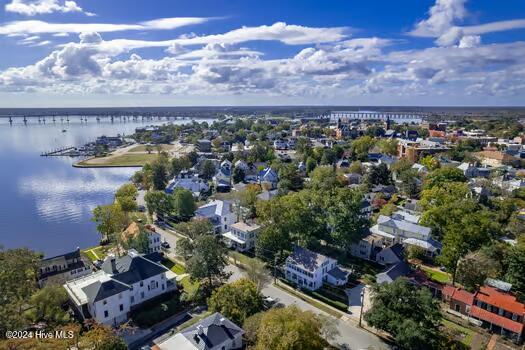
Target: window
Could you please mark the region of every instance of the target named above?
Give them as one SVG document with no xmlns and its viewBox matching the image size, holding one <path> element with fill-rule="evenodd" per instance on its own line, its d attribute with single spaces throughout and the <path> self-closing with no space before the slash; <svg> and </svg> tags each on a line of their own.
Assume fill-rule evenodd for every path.
<svg viewBox="0 0 525 350">
<path fill-rule="evenodd" d="M 140 287 L 143 287 L 143 281 L 140 281 Z"/>
<path fill-rule="evenodd" d="M 107 300 L 103 300 L 103 305 L 106 305 L 107 304 Z"/>
<path fill-rule="evenodd" d="M 141 292 L 141 298 L 144 299 L 144 292 Z"/>
<path fill-rule="evenodd" d="M 104 318 L 108 318 L 109 314 L 107 310 L 105 310 L 104 313 Z"/>
<path fill-rule="evenodd" d="M 132 305 L 134 302 L 134 296 L 131 296 L 130 301 Z"/>
<path fill-rule="evenodd" d="M 123 304 L 120 304 L 119 306 L 119 310 L 122 311 L 124 310 Z"/>
</svg>

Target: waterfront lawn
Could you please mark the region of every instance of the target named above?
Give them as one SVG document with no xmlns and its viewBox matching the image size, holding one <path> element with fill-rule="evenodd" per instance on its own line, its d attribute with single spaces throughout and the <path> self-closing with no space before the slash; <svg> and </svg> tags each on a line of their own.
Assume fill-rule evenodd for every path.
<svg viewBox="0 0 525 350">
<path fill-rule="evenodd" d="M 451 282 L 449 274 L 445 272 L 433 269 L 430 268 L 424 265 L 419 265 L 420 269 L 425 272 L 425 273 L 430 279 L 443 284 L 447 284 Z"/>
<path fill-rule="evenodd" d="M 98 247 L 94 247 L 86 249 L 82 251 L 92 262 L 96 260 L 104 260 L 104 259 L 107 255 L 107 247 L 101 246 L 96 246 Z"/>
<path fill-rule="evenodd" d="M 149 301 L 142 303 L 139 308 L 131 312 L 131 316 L 135 323 L 141 328 L 147 328 L 170 317 L 183 310 L 183 304 L 180 302 L 179 293 L 169 293 Z"/>
<path fill-rule="evenodd" d="M 161 147 L 161 151 L 170 151 L 173 147 L 173 145 L 167 144 L 161 144 L 157 145 L 151 145 L 151 154 L 157 153 L 157 146 L 159 146 Z M 129 149 L 128 153 L 129 152 L 147 152 L 147 146 L 145 145 L 139 145 Z"/>
<path fill-rule="evenodd" d="M 111 155 L 106 157 L 95 158 L 91 158 L 77 163 L 76 166 L 81 167 L 114 167 L 137 166 L 141 166 L 156 159 L 158 155 L 155 153 L 150 154 L 134 153 L 123 153 L 125 154 L 115 155 L 116 156 Z"/>
</svg>

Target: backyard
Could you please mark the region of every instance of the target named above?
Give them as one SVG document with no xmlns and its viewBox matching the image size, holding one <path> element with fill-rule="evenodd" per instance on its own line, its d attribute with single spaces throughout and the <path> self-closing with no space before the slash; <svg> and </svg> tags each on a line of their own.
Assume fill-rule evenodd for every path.
<svg viewBox="0 0 525 350">
<path fill-rule="evenodd" d="M 439 283 L 446 284 L 451 283 L 450 275 L 447 273 L 434 268 L 429 267 L 424 265 L 419 265 L 419 268 L 432 280 Z"/>
</svg>

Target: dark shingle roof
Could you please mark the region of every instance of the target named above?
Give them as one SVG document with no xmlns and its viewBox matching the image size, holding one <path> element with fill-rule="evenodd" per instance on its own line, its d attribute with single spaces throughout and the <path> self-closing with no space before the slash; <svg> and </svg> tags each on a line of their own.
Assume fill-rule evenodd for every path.
<svg viewBox="0 0 525 350">
<path fill-rule="evenodd" d="M 103 282 L 98 281 L 83 288 L 82 289 L 85 293 L 89 300 L 91 300 L 94 302 L 105 299 L 109 297 L 117 294 L 129 289 L 129 287 L 115 280 L 110 279 Z"/>
<path fill-rule="evenodd" d="M 111 275 L 115 279 L 126 284 L 132 284 L 141 281 L 168 271 L 165 267 L 146 259 L 141 256 L 134 256 L 126 255 L 121 257 L 115 258 L 115 263 L 113 264 L 110 258 L 106 259 L 102 265 L 102 270 Z"/>
<path fill-rule="evenodd" d="M 229 339 L 232 339 L 239 333 L 244 331 L 242 329 L 219 313 L 214 313 L 197 324 L 188 328 L 182 332 L 182 335 L 198 349 L 206 350 L 207 349 L 211 349 Z M 203 327 L 203 332 L 199 336 L 198 327 L 199 325 Z M 224 321 L 221 326 L 221 319 L 224 319 Z"/>
<path fill-rule="evenodd" d="M 407 275 L 411 270 L 409 265 L 403 261 L 402 261 L 390 267 L 390 268 L 385 271 L 376 275 L 377 283 L 390 283 L 399 277 Z"/>
<path fill-rule="evenodd" d="M 346 272 L 342 270 L 337 266 L 326 273 L 328 273 L 330 275 L 335 278 L 339 280 L 346 280 L 348 276 L 348 272 Z"/>
</svg>

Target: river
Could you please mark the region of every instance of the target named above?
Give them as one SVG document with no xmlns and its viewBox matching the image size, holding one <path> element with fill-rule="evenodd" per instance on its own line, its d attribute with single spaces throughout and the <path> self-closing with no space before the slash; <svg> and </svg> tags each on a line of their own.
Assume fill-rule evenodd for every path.
<svg viewBox="0 0 525 350">
<path fill-rule="evenodd" d="M 67 123 L 58 121 L 54 123 L 49 120 L 44 124 L 32 119 L 26 127 L 20 119 L 15 119 L 12 126 L 4 119 L 0 119 L 0 244 L 6 248 L 27 247 L 50 256 L 73 250 L 77 247 L 86 248 L 98 244 L 99 237 L 95 223 L 91 221 L 91 210 L 98 205 L 111 203 L 115 190 L 129 179 L 138 168 L 114 168 L 84 169 L 71 167 L 76 158 L 62 157 L 41 157 L 39 153 L 65 146 L 80 146 L 102 135 L 113 136 L 120 134 L 130 135 L 139 126 L 164 123 L 133 121 L 111 123 L 109 120 L 98 122 L 93 117 L 86 123 L 81 123 L 78 117 Z M 183 123 L 188 121 L 179 120 L 174 123 Z"/>
</svg>

